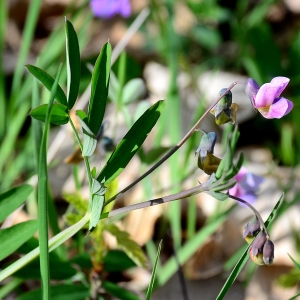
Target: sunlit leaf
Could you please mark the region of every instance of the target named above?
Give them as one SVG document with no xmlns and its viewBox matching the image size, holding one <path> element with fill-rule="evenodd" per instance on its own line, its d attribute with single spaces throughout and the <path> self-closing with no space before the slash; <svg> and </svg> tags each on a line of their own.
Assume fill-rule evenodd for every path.
<svg viewBox="0 0 300 300">
<path fill-rule="evenodd" d="M 5 229 L 1 229 L 0 232 L 1 249 L 0 254 L 0 260 L 4 259 L 6 257 L 11 254 L 16 250 L 24 243 L 34 235 L 34 234 L 38 229 L 38 221 L 34 220 L 30 220 L 32 221 L 27 221 L 13 226 Z"/>
<path fill-rule="evenodd" d="M 68 78 L 67 76 L 68 84 L 68 108 L 71 109 L 74 105 L 76 101 L 78 94 L 80 82 L 80 53 L 78 40 L 77 35 L 75 31 L 71 22 L 66 19 L 65 27 L 66 35 L 66 50 L 67 64 Z"/>
<path fill-rule="evenodd" d="M 89 127 L 96 136 L 98 132 L 102 123 L 105 111 L 108 92 L 109 86 L 110 70 L 111 62 L 111 45 L 107 42 L 103 47 L 97 60 L 94 69 L 91 85 L 91 95 L 89 104 L 88 119 L 88 123 Z"/>
<path fill-rule="evenodd" d="M 110 157 L 108 161 L 102 170 L 97 179 L 101 182 L 105 177 L 105 183 L 109 183 L 120 174 L 143 143 L 149 133 L 156 123 L 161 114 L 162 110 L 164 106 L 164 101 L 159 101 L 152 106 L 137 120 L 117 146 L 115 150 Z"/>
<path fill-rule="evenodd" d="M 59 104 L 53 104 L 50 116 L 50 123 L 56 125 L 60 125 L 67 124 L 69 121 L 68 109 L 65 105 Z M 38 120 L 45 122 L 45 119 L 48 107 L 48 104 L 44 104 L 39 106 L 30 111 L 30 116 Z"/>
<path fill-rule="evenodd" d="M 34 76 L 35 76 L 50 92 L 54 83 L 54 79 L 47 73 L 43 70 L 35 66 L 31 65 L 26 65 L 27 68 L 30 73 Z M 67 99 L 65 94 L 60 86 L 58 84 L 55 96 L 55 99 L 61 104 L 68 106 Z"/>
<path fill-rule="evenodd" d="M 18 208 L 21 204 L 25 202 L 30 193 L 33 191 L 33 187 L 25 184 L 21 186 L 15 187 L 5 192 L 0 194 L 0 222 L 3 222 L 6 218 L 8 216 Z"/>
</svg>

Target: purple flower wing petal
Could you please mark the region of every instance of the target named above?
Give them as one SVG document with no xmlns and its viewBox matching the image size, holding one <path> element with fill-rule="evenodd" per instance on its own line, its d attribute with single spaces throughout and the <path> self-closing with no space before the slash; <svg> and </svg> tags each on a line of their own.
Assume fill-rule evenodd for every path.
<svg viewBox="0 0 300 300">
<path fill-rule="evenodd" d="M 243 200 L 249 203 L 250 204 L 252 204 L 256 201 L 257 197 L 254 193 L 246 193 L 241 196 L 239 197 Z M 238 204 L 242 206 L 246 206 L 245 204 L 238 202 Z"/>
<path fill-rule="evenodd" d="M 246 175 L 240 183 L 243 188 L 248 191 L 255 192 L 257 191 L 259 187 L 262 183 L 264 180 L 264 178 L 260 176 L 251 173 L 247 173 Z"/>
<path fill-rule="evenodd" d="M 276 96 L 281 89 L 281 86 L 277 86 L 273 84 L 269 83 L 265 83 L 267 84 L 262 85 L 257 94 L 255 100 L 255 107 L 257 108 L 264 107 L 268 107 L 273 104 L 274 100 L 275 100 Z"/>
<path fill-rule="evenodd" d="M 287 85 L 289 83 L 290 79 L 286 77 L 275 77 L 275 79 L 274 77 L 270 83 L 273 85 L 280 87 L 278 91 L 278 93 L 275 98 L 279 97 Z"/>
<path fill-rule="evenodd" d="M 269 119 L 276 118 L 278 119 L 284 116 L 289 113 L 292 109 L 293 108 L 293 104 L 290 100 L 283 98 L 279 98 L 279 100 L 271 106 L 268 113 L 265 117 Z"/>
<path fill-rule="evenodd" d="M 121 15 L 126 18 L 127 16 L 128 18 L 131 14 L 131 10 L 130 1 L 128 0 L 122 0 L 120 11 L 120 15 Z"/>
</svg>

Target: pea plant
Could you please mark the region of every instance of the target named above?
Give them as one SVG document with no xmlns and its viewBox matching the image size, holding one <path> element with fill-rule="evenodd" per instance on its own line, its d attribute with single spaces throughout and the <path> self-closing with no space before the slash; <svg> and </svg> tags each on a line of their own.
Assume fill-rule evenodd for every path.
<svg viewBox="0 0 300 300">
<path fill-rule="evenodd" d="M 282 204 L 284 195 L 279 199 L 268 219 L 264 222 L 258 211 L 246 200 L 255 196 L 255 192 L 262 179 L 248 172 L 243 166 L 243 154 L 234 155 L 239 134 L 236 120 L 238 105 L 232 102 L 232 89 L 238 84 L 243 85 L 254 110 L 258 111 L 265 119 L 280 118 L 292 111 L 293 103 L 280 96 L 290 79 L 283 77 L 276 77 L 269 83 L 259 86 L 254 79 L 249 79 L 245 82 L 235 82 L 230 86 L 221 90 L 216 100 L 206 111 L 185 136 L 145 173 L 121 191 L 116 193 L 112 185 L 139 149 L 163 113 L 165 101 L 159 100 L 144 112 L 132 126 L 115 148 L 103 167 L 99 170 L 90 167 L 90 158 L 94 153 L 103 130 L 103 122 L 111 78 L 111 60 L 112 50 L 109 41 L 103 46 L 94 66 L 92 75 L 88 111 L 77 110 L 76 115 L 82 128 L 78 130 L 70 116 L 78 97 L 80 81 L 80 51 L 77 35 L 70 21 L 66 20 L 65 25 L 67 69 L 67 94 L 58 83 L 62 69 L 60 65 L 55 79 L 44 70 L 32 65 L 26 65 L 27 70 L 35 77 L 32 94 L 37 106 L 32 108 L 30 115 L 37 132 L 42 121 L 43 129 L 41 137 L 35 134 L 35 142 L 38 146 L 37 192 L 38 206 L 38 220 L 27 221 L 0 231 L 2 247 L 0 253 L 1 260 L 5 259 L 17 250 L 24 255 L 14 261 L 10 261 L 0 272 L 0 281 L 6 280 L 11 276 L 25 279 L 27 274 L 41 280 L 41 288 L 26 294 L 18 299 L 33 299 L 42 295 L 42 299 L 63 299 L 104 299 L 107 294 L 124 299 L 140 299 L 136 295 L 110 281 L 107 274 L 115 270 L 122 270 L 135 265 L 147 267 L 147 259 L 141 248 L 131 239 L 128 234 L 117 227 L 112 217 L 121 216 L 131 211 L 190 197 L 199 193 L 207 193 L 219 201 L 231 199 L 243 204 L 253 211 L 254 216 L 244 228 L 243 236 L 249 245 L 240 258 L 216 299 L 223 299 L 245 264 L 249 256 L 256 264 L 263 265 L 273 264 L 274 256 L 274 245 L 268 232 L 268 228 L 276 215 L 283 213 Z M 89 186 L 89 197 L 88 202 L 78 195 L 65 195 L 66 200 L 76 209 L 76 215 L 69 215 L 69 227 L 61 231 L 53 212 L 53 204 L 50 198 L 48 183 L 47 149 L 50 124 L 62 126 L 70 123 L 85 166 L 85 173 Z M 131 205 L 113 209 L 113 202 L 160 166 L 182 147 L 195 131 L 202 131 L 202 136 L 199 146 L 196 150 L 196 165 L 210 176 L 206 182 L 197 184 L 192 188 L 177 193 Z M 23 184 L 0 194 L 0 222 L 4 221 L 8 215 L 22 205 L 35 188 L 28 184 Z M 215 132 L 207 132 L 200 129 L 201 122 L 212 113 L 217 125 L 235 124 L 227 138 L 226 149 L 223 159 L 214 156 L 214 148 L 217 137 Z M 64 243 L 73 237 L 82 238 L 81 231 L 88 237 L 94 250 L 89 258 L 79 257 L 69 261 Z M 170 276 L 159 282 L 155 281 L 161 244 L 158 249 L 146 298 L 150 299 L 154 288 L 164 283 Z M 116 237 L 119 248 L 126 252 L 110 251 L 103 242 L 103 234 L 106 230 Z M 38 105 L 39 92 L 37 80 L 51 92 L 48 104 Z M 81 284 L 51 284 L 52 280 L 63 280 L 76 275 Z M 207 231 L 210 235 L 226 217 L 226 213 Z M 89 278 L 84 277 L 84 268 L 90 268 Z M 49 240 L 48 234 L 49 226 L 54 234 Z M 182 254 L 178 253 L 180 263 L 185 262 Z M 31 237 L 38 231 L 38 240 Z M 78 269 L 73 268 L 71 264 L 77 264 Z M 34 268 L 36 275 L 31 274 Z"/>
</svg>

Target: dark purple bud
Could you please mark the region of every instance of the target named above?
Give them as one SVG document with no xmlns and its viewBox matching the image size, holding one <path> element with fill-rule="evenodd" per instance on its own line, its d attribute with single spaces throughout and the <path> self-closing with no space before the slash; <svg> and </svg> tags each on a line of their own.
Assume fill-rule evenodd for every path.
<svg viewBox="0 0 300 300">
<path fill-rule="evenodd" d="M 269 265 L 273 263 L 274 255 L 274 245 L 272 241 L 268 240 L 267 240 L 264 245 L 263 250 L 263 260 L 266 265 Z"/>
<path fill-rule="evenodd" d="M 253 256 L 255 256 L 259 253 L 262 253 L 263 251 L 263 247 L 267 239 L 266 234 L 264 231 L 260 231 L 252 243 L 250 247 L 251 247 L 250 251 L 251 251 Z"/>
<path fill-rule="evenodd" d="M 253 236 L 255 236 L 258 232 L 260 229 L 260 225 L 259 221 L 255 215 L 244 227 L 243 238 L 247 237 L 248 235 Z"/>
<path fill-rule="evenodd" d="M 252 105 L 254 109 L 256 109 L 255 104 L 255 98 L 258 91 L 260 87 L 256 81 L 254 79 L 250 78 L 246 80 L 245 87 L 245 92 L 250 100 Z"/>
</svg>

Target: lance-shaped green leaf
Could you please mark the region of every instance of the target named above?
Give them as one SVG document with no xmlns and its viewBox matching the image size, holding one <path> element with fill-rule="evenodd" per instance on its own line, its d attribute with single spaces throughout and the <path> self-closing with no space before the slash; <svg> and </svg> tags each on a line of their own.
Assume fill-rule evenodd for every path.
<svg viewBox="0 0 300 300">
<path fill-rule="evenodd" d="M 33 190 L 33 187 L 25 184 L 21 186 L 15 187 L 5 192 L 0 194 L 0 222 L 2 222 L 14 211 L 23 203 L 24 203 L 29 195 Z"/>
<path fill-rule="evenodd" d="M 50 116 L 50 123 L 56 125 L 60 125 L 67 124 L 69 121 L 68 109 L 65 105 L 59 104 L 53 104 Z M 47 110 L 48 108 L 48 104 L 44 104 L 39 106 L 30 111 L 30 116 L 38 120 L 45 122 Z"/>
<path fill-rule="evenodd" d="M 47 73 L 43 70 L 35 66 L 31 65 L 26 65 L 27 68 L 30 73 L 34 76 L 35 76 L 50 92 L 54 83 L 54 79 Z M 60 103 L 68 107 L 66 95 L 65 94 L 61 87 L 58 84 L 55 96 L 55 99 Z"/>
<path fill-rule="evenodd" d="M 80 300 L 85 299 L 89 296 L 89 287 L 85 286 L 81 284 L 76 284 L 76 286 L 73 284 L 62 284 L 58 285 L 55 285 L 50 287 L 50 293 L 51 299 L 61 300 L 64 299 Z M 41 288 L 39 288 L 23 294 L 16 299 L 18 300 L 24 300 L 41 299 Z"/>
<path fill-rule="evenodd" d="M 67 70 L 68 74 L 67 78 L 67 82 L 68 108 L 71 109 L 74 105 L 76 101 L 78 94 L 80 82 L 80 74 L 81 70 L 80 61 L 80 53 L 78 40 L 77 35 L 71 22 L 66 19 L 65 21 L 66 45 Z"/>
<path fill-rule="evenodd" d="M 1 249 L 0 256 L 0 261 L 6 257 L 11 254 L 16 250 L 24 243 L 31 238 L 38 229 L 38 221 L 36 220 L 30 220 L 32 221 L 27 221 L 13 226 L 5 229 L 0 230 Z"/>
<path fill-rule="evenodd" d="M 89 127 L 96 136 L 98 132 L 102 123 L 105 111 L 107 98 L 108 94 L 110 73 L 111 59 L 111 46 L 108 41 L 103 47 L 97 60 L 94 69 L 91 85 L 91 95 L 89 104 L 88 119 L 88 123 Z"/>
<path fill-rule="evenodd" d="M 156 123 L 161 114 L 162 110 L 164 107 L 164 101 L 161 100 L 152 106 L 138 119 L 120 142 L 102 170 L 97 179 L 101 182 L 105 177 L 105 183 L 109 183 L 120 174 L 143 143 L 149 133 Z"/>
<path fill-rule="evenodd" d="M 94 230 L 100 218 L 101 213 L 102 211 L 105 198 L 104 196 L 107 188 L 104 185 L 104 179 L 101 183 L 97 181 L 97 180 L 93 178 L 92 191 L 91 189 L 92 197 L 92 210 L 91 217 L 89 225 L 89 230 L 90 232 Z"/>
<path fill-rule="evenodd" d="M 84 111 L 80 110 L 79 110 L 75 112 L 78 116 L 83 130 L 83 144 L 82 155 L 87 157 L 91 156 L 94 152 L 97 145 L 97 140 L 96 136 L 91 130 L 87 124 L 88 120 L 88 119 Z"/>
<path fill-rule="evenodd" d="M 108 281 L 103 281 L 102 284 L 102 286 L 109 294 L 114 296 L 116 298 L 114 299 L 131 300 L 140 300 L 140 298 L 135 294 L 134 293 L 119 286 L 115 283 Z"/>
</svg>

